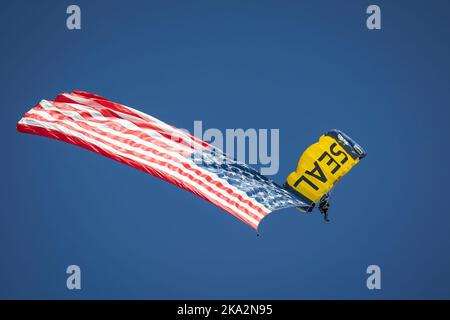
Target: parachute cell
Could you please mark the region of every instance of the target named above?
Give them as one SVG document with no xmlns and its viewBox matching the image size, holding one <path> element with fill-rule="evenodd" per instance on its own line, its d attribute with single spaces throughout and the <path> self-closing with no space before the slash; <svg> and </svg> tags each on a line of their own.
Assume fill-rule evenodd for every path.
<svg viewBox="0 0 450 320">
<path fill-rule="evenodd" d="M 309 211 L 326 196 L 336 183 L 354 167 L 366 154 L 362 147 L 341 131 L 337 130 L 332 130 L 319 138 L 319 141 L 307 148 L 300 158 L 296 170 L 288 175 L 286 180 L 285 187 L 292 192 L 296 192 L 301 197 L 303 201 L 309 204 Z"/>
</svg>

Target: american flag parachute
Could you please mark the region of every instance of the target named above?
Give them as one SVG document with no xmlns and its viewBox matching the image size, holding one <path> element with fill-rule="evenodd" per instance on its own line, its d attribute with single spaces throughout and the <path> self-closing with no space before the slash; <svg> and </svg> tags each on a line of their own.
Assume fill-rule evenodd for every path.
<svg viewBox="0 0 450 320">
<path fill-rule="evenodd" d="M 66 142 L 98 153 L 174 184 L 216 205 L 256 229 L 263 218 L 272 211 L 289 207 L 309 208 L 307 204 L 294 194 L 281 187 L 245 164 L 228 157 L 220 150 L 201 140 L 138 110 L 109 100 L 97 95 L 80 91 L 60 94 L 53 100 L 43 100 L 26 113 L 17 125 L 17 131 L 43 136 Z"/>
</svg>

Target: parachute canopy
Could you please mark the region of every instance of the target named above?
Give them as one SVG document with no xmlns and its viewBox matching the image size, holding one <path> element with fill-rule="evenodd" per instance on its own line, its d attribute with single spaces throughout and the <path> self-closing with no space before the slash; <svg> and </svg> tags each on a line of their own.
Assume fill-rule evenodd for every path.
<svg viewBox="0 0 450 320">
<path fill-rule="evenodd" d="M 307 148 L 300 158 L 296 170 L 288 175 L 285 185 L 287 189 L 297 193 L 303 201 L 309 204 L 309 211 L 332 189 L 334 185 L 356 165 L 366 154 L 362 147 L 341 131 L 337 130 L 331 130 L 319 138 L 319 141 Z"/>
</svg>

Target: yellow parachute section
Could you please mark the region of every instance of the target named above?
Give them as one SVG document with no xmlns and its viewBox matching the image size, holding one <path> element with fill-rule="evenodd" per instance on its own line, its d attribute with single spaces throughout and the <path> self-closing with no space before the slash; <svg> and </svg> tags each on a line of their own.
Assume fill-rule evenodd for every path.
<svg viewBox="0 0 450 320">
<path fill-rule="evenodd" d="M 365 151 L 349 137 L 339 130 L 332 130 L 319 138 L 319 141 L 307 148 L 300 158 L 296 170 L 288 175 L 285 185 L 286 188 L 299 194 L 303 200 L 310 204 L 310 210 L 332 189 L 334 185 L 356 165 L 360 160 L 366 156 Z"/>
</svg>

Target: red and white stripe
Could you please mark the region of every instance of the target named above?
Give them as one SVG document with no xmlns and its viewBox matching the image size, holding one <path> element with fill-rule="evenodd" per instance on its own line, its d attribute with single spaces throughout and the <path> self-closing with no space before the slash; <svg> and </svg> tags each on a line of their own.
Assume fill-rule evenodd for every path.
<svg viewBox="0 0 450 320">
<path fill-rule="evenodd" d="M 49 137 L 67 142 L 101 154 L 165 180 L 189 191 L 215 204 L 256 229 L 259 223 L 270 210 L 237 188 L 215 174 L 195 164 L 190 157 L 191 153 L 204 148 L 210 148 L 210 145 L 178 129 L 144 113 L 98 96 L 83 92 L 74 92 L 60 95 L 53 101 L 43 100 L 24 115 L 17 125 L 18 131 Z"/>
</svg>

